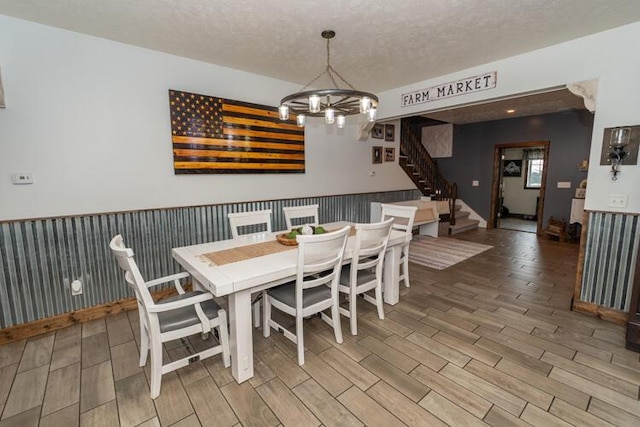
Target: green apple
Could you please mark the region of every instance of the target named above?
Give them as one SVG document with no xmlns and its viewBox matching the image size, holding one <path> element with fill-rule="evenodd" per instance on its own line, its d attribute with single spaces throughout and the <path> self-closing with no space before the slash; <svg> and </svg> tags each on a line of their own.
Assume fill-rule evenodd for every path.
<svg viewBox="0 0 640 427">
<path fill-rule="evenodd" d="M 292 239 L 296 239 L 296 236 L 300 233 L 294 229 L 289 233 L 287 234 L 287 238 Z"/>
</svg>

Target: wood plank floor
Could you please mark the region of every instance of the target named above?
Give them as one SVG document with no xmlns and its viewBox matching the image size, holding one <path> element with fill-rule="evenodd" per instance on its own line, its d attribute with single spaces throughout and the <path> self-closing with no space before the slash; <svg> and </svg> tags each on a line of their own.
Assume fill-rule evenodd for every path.
<svg viewBox="0 0 640 427">
<path fill-rule="evenodd" d="M 298 367 L 294 345 L 277 333 L 266 340 L 255 330 L 255 377 L 239 386 L 217 356 L 163 376 L 161 396 L 154 401 L 149 398 L 149 370 L 138 367 L 139 326 L 137 312 L 125 313 L 0 347 L 0 427 L 15 426 L 306 426 L 414 426 L 525 426 L 640 426 L 640 355 L 624 349 L 624 327 L 569 311 L 577 260 L 577 245 L 556 242 L 525 233 L 506 230 L 474 230 L 455 237 L 490 245 L 494 248 L 442 272 L 411 264 L 411 288 L 402 288 L 400 304 L 385 307 L 386 319 L 380 321 L 367 303 L 359 304 L 359 336 L 352 337 L 343 318 L 344 344 L 335 344 L 331 328 L 316 317 L 305 322 L 306 364 Z M 165 357 L 177 357 L 211 344 L 196 337 L 166 345 Z"/>
</svg>

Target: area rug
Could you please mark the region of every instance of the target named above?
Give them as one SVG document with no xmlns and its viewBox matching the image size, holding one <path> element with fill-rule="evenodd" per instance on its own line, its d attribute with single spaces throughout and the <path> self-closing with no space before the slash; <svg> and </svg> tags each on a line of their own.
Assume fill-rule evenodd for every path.
<svg viewBox="0 0 640 427">
<path fill-rule="evenodd" d="M 410 244 L 409 261 L 428 267 L 439 270 L 443 270 L 492 248 L 492 246 L 460 240 L 454 238 L 440 237 L 436 238 L 425 236 L 414 236 Z"/>
</svg>

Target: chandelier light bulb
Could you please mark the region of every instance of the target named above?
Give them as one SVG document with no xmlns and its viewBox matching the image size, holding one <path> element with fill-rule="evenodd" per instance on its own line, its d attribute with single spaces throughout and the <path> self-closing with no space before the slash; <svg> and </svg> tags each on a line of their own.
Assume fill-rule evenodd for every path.
<svg viewBox="0 0 640 427">
<path fill-rule="evenodd" d="M 309 112 L 312 113 L 319 113 L 320 111 L 320 97 L 317 95 L 313 95 L 309 96 Z"/>
<path fill-rule="evenodd" d="M 335 110 L 332 108 L 327 108 L 325 111 L 325 123 L 328 124 L 333 124 L 335 121 Z"/>
<path fill-rule="evenodd" d="M 336 124 L 338 128 L 344 128 L 346 122 L 346 118 L 345 116 L 341 114 L 336 117 Z"/>
<path fill-rule="evenodd" d="M 305 125 L 305 120 L 306 116 L 303 114 L 298 114 L 296 118 L 297 126 L 300 127 L 304 127 Z"/>
<path fill-rule="evenodd" d="M 377 113 L 377 109 L 375 107 L 371 107 L 368 111 L 367 114 L 369 123 L 370 122 L 372 122 L 376 120 Z"/>
<path fill-rule="evenodd" d="M 362 114 L 366 114 L 369 110 L 371 107 L 371 99 L 367 97 L 363 97 L 360 101 L 360 113 Z"/>
<path fill-rule="evenodd" d="M 279 109 L 279 116 L 280 120 L 288 120 L 289 118 L 289 107 L 286 105 L 280 105 L 278 111 Z"/>
</svg>

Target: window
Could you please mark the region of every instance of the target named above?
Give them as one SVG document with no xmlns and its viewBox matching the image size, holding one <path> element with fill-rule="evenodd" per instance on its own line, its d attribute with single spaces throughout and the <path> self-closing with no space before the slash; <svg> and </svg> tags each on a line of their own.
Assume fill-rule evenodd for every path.
<svg viewBox="0 0 640 427">
<path fill-rule="evenodd" d="M 541 187 L 542 176 L 544 160 L 542 159 L 534 159 L 530 160 L 527 160 L 526 165 L 525 185 L 525 189 L 540 189 Z"/>
</svg>

